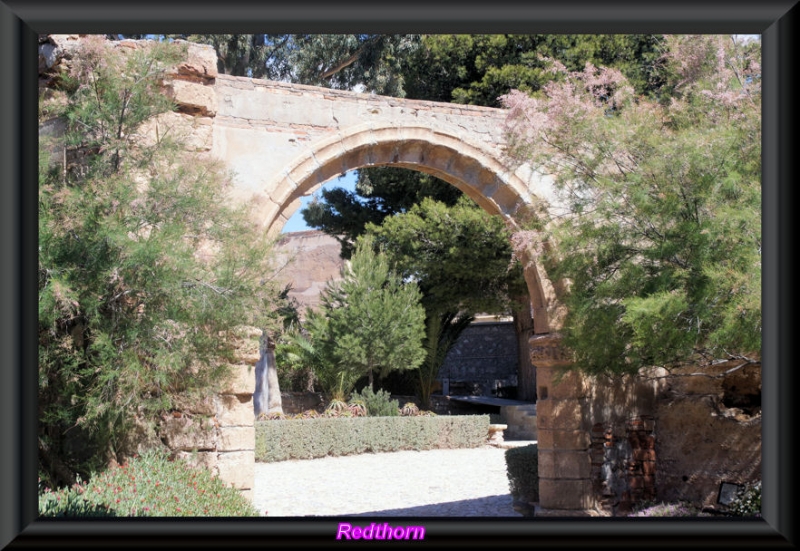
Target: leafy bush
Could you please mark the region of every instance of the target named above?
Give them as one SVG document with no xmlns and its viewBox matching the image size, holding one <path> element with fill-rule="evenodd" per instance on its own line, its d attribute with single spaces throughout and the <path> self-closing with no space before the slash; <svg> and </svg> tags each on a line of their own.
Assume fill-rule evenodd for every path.
<svg viewBox="0 0 800 551">
<path fill-rule="evenodd" d="M 63 488 L 53 491 L 45 487 L 41 487 L 41 478 L 38 500 L 38 514 L 42 517 L 83 517 L 116 516 L 115 510 L 106 504 L 94 503 L 84 497 L 86 487 L 80 481 L 71 487 Z"/>
<path fill-rule="evenodd" d="M 760 480 L 754 483 L 746 484 L 739 489 L 735 497 L 728 507 L 728 511 L 735 516 L 750 516 L 761 517 L 761 490 L 762 484 Z"/>
<path fill-rule="evenodd" d="M 531 444 L 526 446 L 508 449 L 505 453 L 505 457 L 509 482 L 510 492 L 515 498 L 529 502 L 539 502 L 538 444 Z"/>
<path fill-rule="evenodd" d="M 399 401 L 390 399 L 390 394 L 382 389 L 376 393 L 370 387 L 366 387 L 359 392 L 358 391 L 353 393 L 352 399 L 359 400 L 366 406 L 368 416 L 374 417 L 387 416 L 397 416 L 400 414 L 399 409 Z"/>
<path fill-rule="evenodd" d="M 221 516 L 226 517 L 259 516 L 246 498 L 204 469 L 195 468 L 180 460 L 172 461 L 162 452 L 151 451 L 130 460 L 126 465 L 113 467 L 93 477 L 89 483 L 84 482 L 54 491 L 44 487 L 39 494 L 39 515 L 47 517 L 101 516 L 156 516 L 163 517 L 186 516 Z"/>
</svg>

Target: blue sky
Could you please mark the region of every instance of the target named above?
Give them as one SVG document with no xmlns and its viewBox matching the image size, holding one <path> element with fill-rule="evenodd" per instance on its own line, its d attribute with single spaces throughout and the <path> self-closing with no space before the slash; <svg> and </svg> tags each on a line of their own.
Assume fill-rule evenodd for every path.
<svg viewBox="0 0 800 551">
<path fill-rule="evenodd" d="M 318 196 L 322 189 L 328 189 L 337 187 L 341 187 L 354 192 L 356 179 L 356 171 L 353 170 L 338 178 L 328 181 L 312 195 L 301 198 L 301 205 L 287 222 L 283 228 L 281 233 L 288 233 L 308 230 L 313 228 L 308 227 L 302 217 L 301 212 L 306 205 L 312 200 L 313 196 Z"/>
</svg>

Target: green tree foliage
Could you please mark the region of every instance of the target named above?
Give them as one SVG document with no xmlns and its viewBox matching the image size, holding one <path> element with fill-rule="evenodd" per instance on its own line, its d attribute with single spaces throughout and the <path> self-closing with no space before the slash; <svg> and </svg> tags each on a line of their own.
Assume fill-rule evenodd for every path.
<svg viewBox="0 0 800 551">
<path fill-rule="evenodd" d="M 760 353 L 761 335 L 760 42 L 742 42 L 729 36 L 671 36 L 667 61 L 671 101 L 658 103 L 639 96 L 619 71 L 589 67 L 573 73 L 557 62 L 553 67 L 564 79 L 545 87 L 539 99 L 517 91 L 503 98 L 510 111 L 508 122 L 510 152 L 552 173 L 560 195 L 561 221 L 552 232 L 557 254 L 549 258 L 550 275 L 569 282 L 570 290 L 564 298 L 569 313 L 564 326 L 565 344 L 575 352 L 578 367 L 592 373 L 633 372 L 649 364 L 669 367 L 688 361 L 704 361 L 741 356 L 745 361 Z"/>
<path fill-rule="evenodd" d="M 73 481 L 76 471 L 85 476 L 116 453 L 124 453 L 135 422 L 151 425 L 159 413 L 170 410 L 177 395 L 190 396 L 206 392 L 225 374 L 233 353 L 231 336 L 239 324 L 270 328 L 278 321 L 273 304 L 279 291 L 267 283 L 271 247 L 265 236 L 256 233 L 246 211 L 229 206 L 223 198 L 228 178 L 215 164 L 186 152 L 168 133 L 143 130 L 143 123 L 173 108 L 159 88 L 165 69 L 186 55 L 182 49 L 165 43 L 133 50 L 109 47 L 100 37 L 87 37 L 62 80 L 68 98 L 62 112 L 67 131 L 53 141 L 40 143 L 38 288 L 39 426 L 40 471 L 50 487 Z"/>
<path fill-rule="evenodd" d="M 513 89 L 533 93 L 558 76 L 550 71 L 544 58 L 555 58 L 571 70 L 581 70 L 586 63 L 615 67 L 621 70 L 640 93 L 655 91 L 662 83 L 661 64 L 664 37 L 653 35 L 572 35 L 568 34 L 530 35 L 483 34 L 461 35 L 422 35 L 419 46 L 410 52 L 403 65 L 406 96 L 410 98 L 500 107 L 500 97 Z"/>
<path fill-rule="evenodd" d="M 288 37 L 280 36 L 273 40 L 271 35 L 261 34 L 210 34 L 208 35 L 190 35 L 181 37 L 191 41 L 212 45 L 216 50 L 218 58 L 218 71 L 222 73 L 235 76 L 248 76 L 254 78 L 273 78 L 285 70 L 285 64 L 281 63 L 282 59 L 281 54 L 283 46 L 288 42 Z"/>
<path fill-rule="evenodd" d="M 368 232 L 384 248 L 394 268 L 405 278 L 412 278 L 418 282 L 423 295 L 422 300 L 427 312 L 460 312 L 475 313 L 508 311 L 509 305 L 509 290 L 524 286 L 520 264 L 513 259 L 510 234 L 500 217 L 489 215 L 468 198 L 462 197 L 454 207 L 426 198 L 407 212 L 387 218 L 381 226 L 368 225 Z"/>
<path fill-rule="evenodd" d="M 218 70 L 225 74 L 288 81 L 337 89 L 357 89 L 378 94 L 403 97 L 403 74 L 400 68 L 401 61 L 419 42 L 417 35 L 359 34 L 193 34 L 189 35 L 162 35 L 162 38 L 182 39 L 212 45 L 218 53 Z"/>
<path fill-rule="evenodd" d="M 526 292 L 520 264 L 513 258 L 510 235 L 501 218 L 490 215 L 463 196 L 453 208 L 426 197 L 407 212 L 388 217 L 381 226 L 368 225 L 368 235 L 375 236 L 376 242 L 383 246 L 393 265 L 405 278 L 417 280 L 423 295 L 422 302 L 426 311 L 425 360 L 419 371 L 420 396 L 424 407 L 430 407 L 430 396 L 441 366 L 448 352 L 477 313 L 505 313 L 511 308 L 510 297 Z"/>
<path fill-rule="evenodd" d="M 328 384 L 327 391 L 340 390 L 346 395 L 361 375 L 368 375 L 371 388 L 374 373 L 384 378 L 390 371 L 416 369 L 424 358 L 423 344 L 425 311 L 420 303 L 420 294 L 416 283 L 404 281 L 390 269 L 389 260 L 384 252 L 374 252 L 372 238 L 364 237 L 359 242 L 349 263 L 343 270 L 342 279 L 330 282 L 321 294 L 321 311 L 308 311 L 306 328 L 315 349 L 327 359 L 318 373 L 321 381 Z M 332 389 L 329 380 L 336 384 Z"/>
<path fill-rule="evenodd" d="M 313 200 L 300 212 L 308 226 L 319 228 L 336 238 L 341 246 L 341 256 L 348 259 L 352 253 L 356 238 L 365 233 L 367 224 L 380 225 L 387 217 L 405 212 L 425 198 L 430 198 L 448 205 L 455 205 L 462 194 L 458 189 L 439 179 L 432 176 L 394 167 L 376 167 L 358 171 L 355 193 L 341 188 L 323 189 L 320 197 Z"/>
<path fill-rule="evenodd" d="M 404 97 L 403 79 L 400 64 L 406 53 L 415 47 L 417 38 L 413 35 L 364 34 L 293 34 L 287 54 L 287 65 L 291 67 L 291 72 L 285 76 L 294 82 L 337 89 L 356 90 L 397 97 Z"/>
</svg>

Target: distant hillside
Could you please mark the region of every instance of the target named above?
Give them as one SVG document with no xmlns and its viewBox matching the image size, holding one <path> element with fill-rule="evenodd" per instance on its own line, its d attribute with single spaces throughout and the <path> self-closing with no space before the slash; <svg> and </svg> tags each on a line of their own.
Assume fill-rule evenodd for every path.
<svg viewBox="0 0 800 551">
<path fill-rule="evenodd" d="M 278 279 L 283 285 L 291 284 L 292 288 L 290 295 L 298 301 L 302 314 L 307 306 L 315 309 L 319 304 L 319 294 L 330 279 L 340 279 L 340 272 L 345 262 L 339 257 L 340 245 L 336 240 L 319 230 L 310 230 L 283 234 L 277 244 L 277 249 L 279 264 L 287 263 L 279 273 Z"/>
</svg>

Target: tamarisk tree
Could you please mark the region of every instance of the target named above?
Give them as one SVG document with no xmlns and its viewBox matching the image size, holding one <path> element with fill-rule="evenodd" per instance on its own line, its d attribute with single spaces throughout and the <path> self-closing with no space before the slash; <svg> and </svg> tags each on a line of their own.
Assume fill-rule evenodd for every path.
<svg viewBox="0 0 800 551">
<path fill-rule="evenodd" d="M 177 401 L 203 397 L 221 380 L 233 358 L 235 329 L 242 324 L 267 329 L 276 323 L 274 312 L 280 289 L 269 284 L 271 242 L 252 225 L 246 211 L 223 201 L 228 176 L 214 163 L 190 153 L 163 128 L 148 133 L 143 126 L 174 107 L 160 89 L 166 70 L 186 55 L 178 46 L 164 43 L 132 49 L 115 48 L 100 37 L 84 37 L 68 72 L 57 77 L 63 102 L 40 102 L 40 122 L 56 118 L 65 122 L 65 133 L 40 141 L 38 264 L 39 465 L 41 478 L 51 486 L 74 482 L 76 472 L 84 479 L 110 459 L 138 451 L 138 443 L 128 437 L 138 434 L 139 440 L 159 443 L 153 431 L 160 415 L 177 406 Z"/>
<path fill-rule="evenodd" d="M 560 199 L 550 236 L 556 252 L 545 257 L 550 275 L 569 284 L 564 301 L 568 309 L 563 342 L 575 353 L 576 366 L 591 373 L 623 373 L 654 365 L 668 368 L 689 361 L 702 363 L 739 357 L 746 363 L 761 355 L 761 142 L 760 43 L 729 36 L 669 36 L 666 83 L 654 101 L 638 95 L 619 71 L 587 65 L 583 71 L 568 71 L 561 63 L 551 62 L 557 78 L 535 96 L 516 91 L 502 97 L 509 112 L 507 123 L 509 155 L 530 162 L 553 176 Z"/>
</svg>

